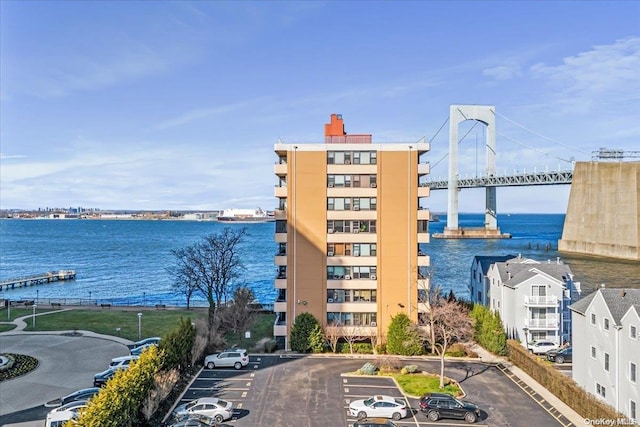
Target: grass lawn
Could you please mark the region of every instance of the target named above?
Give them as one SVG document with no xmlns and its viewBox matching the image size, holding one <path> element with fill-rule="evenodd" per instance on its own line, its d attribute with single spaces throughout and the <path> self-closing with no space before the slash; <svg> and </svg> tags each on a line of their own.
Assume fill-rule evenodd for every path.
<svg viewBox="0 0 640 427">
<path fill-rule="evenodd" d="M 73 309 L 65 311 L 51 312 L 56 310 L 46 309 L 40 310 L 36 308 L 36 313 L 52 312 L 50 314 L 36 316 L 35 330 L 32 326 L 32 318 L 25 319 L 27 326 L 24 331 L 50 331 L 73 330 L 86 330 L 98 333 L 123 337 L 133 341 L 138 340 L 138 318 L 137 313 L 142 313 L 141 324 L 141 337 L 163 336 L 177 325 L 181 317 L 189 318 L 193 322 L 199 319 L 206 319 L 208 312 L 206 308 L 177 309 L 134 308 L 122 309 L 115 307 L 108 309 Z M 254 324 L 249 328 L 250 338 L 245 338 L 245 332 L 227 334 L 228 346 L 234 345 L 251 348 L 261 339 L 273 337 L 274 314 L 259 314 Z M 33 309 L 28 308 L 12 308 L 9 320 L 33 314 Z M 14 329 L 14 325 L 0 325 L 0 332 Z M 0 320 L 7 321 L 2 316 L 7 316 L 7 312 L 0 312 Z"/>
<path fill-rule="evenodd" d="M 36 317 L 35 330 L 32 326 L 31 319 L 26 319 L 27 325 L 26 331 L 86 330 L 98 333 L 123 337 L 134 341 L 138 339 L 138 318 L 137 313 L 142 313 L 141 324 L 141 337 L 162 336 L 175 327 L 181 317 L 189 318 L 194 322 L 200 318 L 207 318 L 207 309 L 172 309 L 160 310 L 142 307 L 131 310 L 115 308 L 105 309 L 74 309 L 58 312 Z"/>
<path fill-rule="evenodd" d="M 245 330 L 237 333 L 228 333 L 226 337 L 228 346 L 236 345 L 238 347 L 247 349 L 250 351 L 256 344 L 260 340 L 264 338 L 273 338 L 273 327 L 275 319 L 275 314 L 271 313 L 262 313 L 257 316 L 255 321 L 251 328 L 249 328 L 250 338 L 245 338 Z"/>
<path fill-rule="evenodd" d="M 445 385 L 444 389 L 439 389 L 440 379 L 439 375 L 433 374 L 418 373 L 406 374 L 395 373 L 389 375 L 394 377 L 402 389 L 405 393 L 414 396 L 421 396 L 427 393 L 436 392 L 450 394 L 454 396 L 460 396 L 462 392 L 459 386 L 454 383 L 446 384 L 446 377 L 445 380 Z"/>
</svg>

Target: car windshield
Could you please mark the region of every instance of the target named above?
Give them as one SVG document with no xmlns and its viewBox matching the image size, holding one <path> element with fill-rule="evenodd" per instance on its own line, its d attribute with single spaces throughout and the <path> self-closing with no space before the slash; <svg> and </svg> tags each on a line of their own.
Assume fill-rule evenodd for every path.
<svg viewBox="0 0 640 427">
<path fill-rule="evenodd" d="M 373 397 L 370 398 L 365 400 L 364 401 L 363 403 L 367 406 L 372 406 L 375 402 L 375 398 Z"/>
</svg>

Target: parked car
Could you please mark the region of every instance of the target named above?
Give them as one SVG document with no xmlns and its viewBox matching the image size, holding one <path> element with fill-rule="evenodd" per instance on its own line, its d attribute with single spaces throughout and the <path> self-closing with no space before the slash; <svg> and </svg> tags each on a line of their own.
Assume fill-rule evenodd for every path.
<svg viewBox="0 0 640 427">
<path fill-rule="evenodd" d="M 81 389 L 60 398 L 48 402 L 43 406 L 48 407 L 56 407 L 61 406 L 74 401 L 81 400 L 87 400 L 92 397 L 100 391 L 100 388 L 96 387 Z"/>
<path fill-rule="evenodd" d="M 133 356 L 139 356 L 145 350 L 150 347 L 159 345 L 156 343 L 148 343 L 134 348 L 130 350 L 130 354 Z"/>
<path fill-rule="evenodd" d="M 156 345 L 160 343 L 161 339 L 160 337 L 150 337 L 138 341 L 131 344 L 127 346 L 130 350 L 141 346 L 147 344 L 156 344 Z"/>
<path fill-rule="evenodd" d="M 419 403 L 420 409 L 427 417 L 431 421 L 436 421 L 442 418 L 459 419 L 464 420 L 469 423 L 475 423 L 480 416 L 480 412 L 478 406 L 470 402 L 457 399 L 453 396 L 443 393 L 430 393 L 421 397 Z"/>
<path fill-rule="evenodd" d="M 236 369 L 240 369 L 245 366 L 247 366 L 249 362 L 249 358 L 246 350 L 242 349 L 229 349 L 231 350 L 226 350 L 219 353 L 209 355 L 205 357 L 204 365 L 209 369 L 213 369 L 219 367 L 233 367 Z"/>
<path fill-rule="evenodd" d="M 397 424 L 389 419 L 383 418 L 364 418 L 353 423 L 353 427 L 397 427 Z"/>
<path fill-rule="evenodd" d="M 177 407 L 174 411 L 174 418 L 177 420 L 181 420 L 188 416 L 205 415 L 211 418 L 216 422 L 221 422 L 230 419 L 233 414 L 233 410 L 232 403 L 218 398 L 210 397 L 203 397 Z"/>
<path fill-rule="evenodd" d="M 47 427 L 63 427 L 68 421 L 76 419 L 80 410 L 87 407 L 87 401 L 80 400 L 78 401 L 73 401 L 50 411 L 46 416 L 45 425 Z"/>
<path fill-rule="evenodd" d="M 231 427 L 227 424 L 221 424 L 217 422 L 211 417 L 204 415 L 193 415 L 193 414 L 184 417 L 168 426 L 171 427 Z"/>
<path fill-rule="evenodd" d="M 551 341 L 538 341 L 529 345 L 529 351 L 534 354 L 542 355 L 546 354 L 549 350 L 557 350 L 559 347 L 559 345 Z"/>
<path fill-rule="evenodd" d="M 546 353 L 547 360 L 560 364 L 562 364 L 565 362 L 572 362 L 572 347 L 566 347 L 558 350 L 551 350 Z"/>
<path fill-rule="evenodd" d="M 101 387 L 105 385 L 109 379 L 110 379 L 114 376 L 118 369 L 112 369 L 110 368 L 102 372 L 95 374 L 93 383 L 94 387 Z"/>
<path fill-rule="evenodd" d="M 407 416 L 407 407 L 405 399 L 397 399 L 390 396 L 382 395 L 376 395 L 369 398 L 352 401 L 349 406 L 349 411 L 350 415 L 359 419 L 363 419 L 369 417 L 378 417 L 391 418 L 394 420 L 399 420 Z"/>
<path fill-rule="evenodd" d="M 130 356 L 125 356 L 113 358 L 108 367 L 114 369 L 128 367 L 131 363 L 137 360 L 139 356 L 135 355 L 128 355 Z"/>
</svg>

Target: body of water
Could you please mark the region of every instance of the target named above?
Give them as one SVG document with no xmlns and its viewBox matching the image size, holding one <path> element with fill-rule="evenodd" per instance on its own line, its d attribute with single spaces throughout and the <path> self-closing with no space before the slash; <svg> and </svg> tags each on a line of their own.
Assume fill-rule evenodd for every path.
<svg viewBox="0 0 640 427">
<path fill-rule="evenodd" d="M 242 259 L 246 269 L 242 282 L 252 289 L 260 303 L 272 303 L 276 295 L 273 284 L 276 271 L 273 259 L 278 247 L 274 241 L 274 223 L 222 224 L 216 222 L 123 220 L 0 220 L 0 279 L 20 277 L 53 270 L 72 269 L 77 271 L 76 281 L 60 282 L 1 292 L 0 297 L 12 299 L 56 298 L 77 298 L 125 304 L 185 304 L 184 297 L 171 292 L 172 277 L 167 270 L 175 261 L 171 251 L 199 242 L 205 235 L 220 231 L 224 226 L 247 227 L 248 234 L 242 248 Z M 471 263 L 474 255 L 519 255 L 546 262 L 559 256 L 570 265 L 576 280 L 581 282 L 586 295 L 603 282 L 609 287 L 640 287 L 640 263 L 562 255 L 557 252 L 557 241 L 561 237 L 564 215 L 544 214 L 499 215 L 498 224 L 502 231 L 513 235 L 512 239 L 484 240 L 432 239 L 423 249 L 431 258 L 432 284 L 467 299 Z M 460 214 L 460 226 L 481 226 L 484 218 L 482 214 Z M 431 223 L 430 232 L 441 232 L 446 224 L 446 216 L 441 216 L 441 222 Z"/>
</svg>

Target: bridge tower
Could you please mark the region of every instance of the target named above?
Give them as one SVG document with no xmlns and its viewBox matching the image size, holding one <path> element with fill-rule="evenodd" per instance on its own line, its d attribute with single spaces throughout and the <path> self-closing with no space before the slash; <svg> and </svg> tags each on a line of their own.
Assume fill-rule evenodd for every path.
<svg viewBox="0 0 640 427">
<path fill-rule="evenodd" d="M 486 125 L 486 168 L 485 172 L 486 176 L 496 176 L 496 122 L 494 106 L 471 105 L 451 105 L 449 123 L 449 162 L 448 195 L 447 226 L 443 233 L 434 233 L 434 237 L 445 238 L 510 238 L 510 234 L 501 234 L 497 224 L 496 201 L 496 187 L 485 187 L 486 195 L 485 218 L 484 227 L 463 229 L 458 226 L 458 203 L 459 191 L 458 184 L 459 168 L 458 145 L 458 134 L 459 124 L 467 120 L 474 120 Z"/>
</svg>

